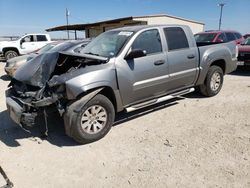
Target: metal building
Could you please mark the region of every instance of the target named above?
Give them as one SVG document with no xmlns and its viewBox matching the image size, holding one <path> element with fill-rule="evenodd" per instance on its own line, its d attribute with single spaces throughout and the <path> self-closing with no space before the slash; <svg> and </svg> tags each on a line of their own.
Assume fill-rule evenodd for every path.
<svg viewBox="0 0 250 188">
<path fill-rule="evenodd" d="M 176 24 L 187 25 L 190 27 L 194 34 L 203 31 L 204 29 L 205 24 L 203 23 L 187 19 L 174 16 L 172 16 L 164 14 L 159 14 L 159 15 L 137 16 L 126 17 L 98 22 L 93 23 L 81 24 L 67 25 L 59 26 L 47 29 L 45 30 L 49 32 L 54 31 L 75 31 L 75 38 L 77 38 L 76 33 L 76 31 L 85 31 L 85 36 L 86 38 L 90 38 L 95 37 L 101 33 L 111 29 L 121 27 L 135 25 L 145 25 L 166 24 Z"/>
</svg>

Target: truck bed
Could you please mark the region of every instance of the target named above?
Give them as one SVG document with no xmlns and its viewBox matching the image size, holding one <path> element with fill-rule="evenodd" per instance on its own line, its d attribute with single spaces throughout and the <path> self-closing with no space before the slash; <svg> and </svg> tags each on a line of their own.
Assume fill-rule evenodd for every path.
<svg viewBox="0 0 250 188">
<path fill-rule="evenodd" d="M 197 44 L 199 53 L 199 65 L 200 69 L 199 78 L 196 83 L 198 85 L 202 83 L 204 81 L 206 73 L 208 70 L 208 64 L 209 62 L 213 62 L 220 61 L 221 64 L 223 60 L 225 63 L 224 75 L 225 74 L 227 74 L 237 69 L 237 61 L 236 46 L 235 42 L 227 42 L 229 43 L 211 44 L 213 43 L 208 44 L 208 43 L 205 45 Z M 226 60 L 218 59 L 217 58 L 221 56 L 218 54 L 224 54 L 227 58 Z"/>
</svg>

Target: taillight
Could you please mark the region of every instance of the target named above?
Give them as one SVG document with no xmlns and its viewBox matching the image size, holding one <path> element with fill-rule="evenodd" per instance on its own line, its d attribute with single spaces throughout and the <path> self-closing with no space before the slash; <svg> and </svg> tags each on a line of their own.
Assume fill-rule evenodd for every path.
<svg viewBox="0 0 250 188">
<path fill-rule="evenodd" d="M 236 50 L 235 54 L 236 58 L 238 57 L 239 53 L 239 49 L 238 45 L 236 45 L 236 49 L 234 50 Z"/>
</svg>

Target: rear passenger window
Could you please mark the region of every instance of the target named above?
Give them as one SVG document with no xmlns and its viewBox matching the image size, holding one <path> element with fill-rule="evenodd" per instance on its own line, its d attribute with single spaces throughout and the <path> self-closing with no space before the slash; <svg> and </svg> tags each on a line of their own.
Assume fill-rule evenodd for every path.
<svg viewBox="0 0 250 188">
<path fill-rule="evenodd" d="M 25 36 L 22 40 L 22 42 L 34 42 L 34 38 L 33 35 L 27 35 L 29 36 Z"/>
<path fill-rule="evenodd" d="M 37 35 L 36 38 L 37 36 L 37 41 L 47 41 L 47 39 L 45 35 Z"/>
<path fill-rule="evenodd" d="M 243 36 L 239 33 L 234 33 L 237 39 L 243 38 L 241 37 Z"/>
<path fill-rule="evenodd" d="M 229 42 L 230 41 L 236 40 L 236 39 L 233 33 L 226 33 L 226 36 Z"/>
<path fill-rule="evenodd" d="M 180 49 L 189 48 L 189 46 L 187 38 L 185 33 L 182 28 L 178 27 L 171 27 L 167 28 L 164 28 L 164 32 L 167 40 L 168 48 L 169 51 L 174 50 Z"/>
<path fill-rule="evenodd" d="M 160 37 L 159 33 L 157 29 L 152 29 L 154 30 L 149 30 L 141 33 L 135 40 L 132 45 L 132 49 L 138 49 L 145 50 L 147 54 L 150 54 L 162 52 L 161 38 Z"/>
</svg>

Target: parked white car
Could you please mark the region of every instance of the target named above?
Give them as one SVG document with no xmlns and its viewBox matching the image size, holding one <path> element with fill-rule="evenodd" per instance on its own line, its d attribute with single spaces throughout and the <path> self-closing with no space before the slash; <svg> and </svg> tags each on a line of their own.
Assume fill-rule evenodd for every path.
<svg viewBox="0 0 250 188">
<path fill-rule="evenodd" d="M 14 41 L 4 41 L 0 42 L 0 55 L 4 55 L 5 59 L 7 60 L 17 56 L 26 54 L 32 52 L 41 48 L 52 41 L 49 35 L 47 34 L 27 34 Z"/>
</svg>

